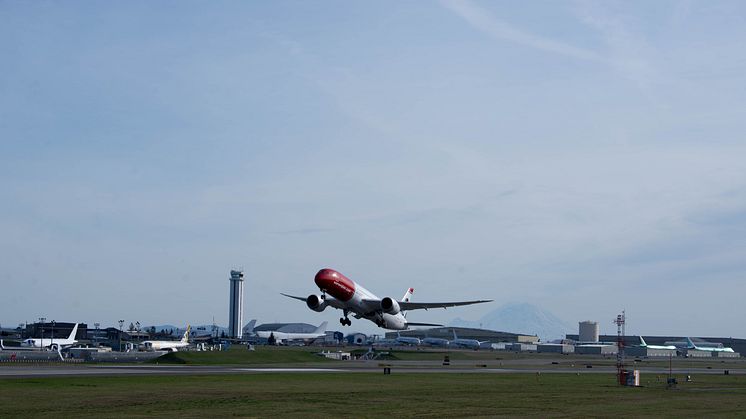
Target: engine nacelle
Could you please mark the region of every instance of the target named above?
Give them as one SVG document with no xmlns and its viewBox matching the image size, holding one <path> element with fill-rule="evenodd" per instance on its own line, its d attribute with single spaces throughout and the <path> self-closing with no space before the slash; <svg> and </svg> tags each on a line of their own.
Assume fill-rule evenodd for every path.
<svg viewBox="0 0 746 419">
<path fill-rule="evenodd" d="M 400 312 L 400 307 L 397 301 L 389 297 L 386 297 L 381 300 L 381 308 L 383 312 L 394 315 Z"/>
<path fill-rule="evenodd" d="M 312 310 L 318 312 L 322 312 L 326 308 L 327 304 L 325 300 L 321 297 L 317 295 L 313 294 L 307 297 L 306 302 L 307 306 Z"/>
</svg>

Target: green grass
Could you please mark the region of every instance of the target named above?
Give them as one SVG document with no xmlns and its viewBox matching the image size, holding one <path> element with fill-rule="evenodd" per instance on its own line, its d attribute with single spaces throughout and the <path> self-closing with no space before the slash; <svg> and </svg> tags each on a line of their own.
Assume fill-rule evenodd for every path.
<svg viewBox="0 0 746 419">
<path fill-rule="evenodd" d="M 644 377 L 646 388 L 622 388 L 615 385 L 613 374 L 546 374 L 539 376 L 531 374 L 397 374 L 395 369 L 391 375 L 376 373 L 317 373 L 185 376 L 140 376 L 0 379 L 0 415 L 10 417 L 138 417 L 169 416 L 173 417 L 276 416 L 333 417 L 437 417 L 492 416 L 576 417 L 581 416 L 607 417 L 656 416 L 703 417 L 740 416 L 746 409 L 746 376 L 698 376 L 693 383 L 682 383 L 677 390 L 668 390 L 653 377 Z"/>
</svg>

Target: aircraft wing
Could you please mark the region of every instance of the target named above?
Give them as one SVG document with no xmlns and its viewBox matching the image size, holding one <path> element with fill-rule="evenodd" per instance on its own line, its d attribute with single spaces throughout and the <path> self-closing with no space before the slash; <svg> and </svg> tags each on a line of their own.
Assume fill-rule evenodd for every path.
<svg viewBox="0 0 746 419">
<path fill-rule="evenodd" d="M 296 299 L 301 301 L 306 302 L 307 298 L 305 297 L 294 296 L 282 293 L 280 294 L 282 295 L 291 298 Z"/>
<path fill-rule="evenodd" d="M 476 304 L 490 302 L 494 300 L 472 300 L 474 301 L 451 302 L 428 303 L 418 302 L 412 302 L 396 301 L 402 311 L 425 309 L 426 310 L 434 308 L 443 308 Z M 380 300 L 368 299 L 364 299 L 363 302 L 372 305 L 380 304 Z"/>
<path fill-rule="evenodd" d="M 451 302 L 430 303 L 412 302 L 398 302 L 399 307 L 404 311 L 423 309 L 427 310 L 433 308 L 443 308 L 476 304 L 481 303 L 491 302 L 493 300 L 475 300 L 473 301 Z"/>
</svg>

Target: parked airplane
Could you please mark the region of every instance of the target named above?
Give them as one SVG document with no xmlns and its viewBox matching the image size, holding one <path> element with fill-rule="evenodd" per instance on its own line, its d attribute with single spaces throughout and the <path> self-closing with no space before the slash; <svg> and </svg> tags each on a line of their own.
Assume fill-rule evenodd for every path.
<svg viewBox="0 0 746 419">
<path fill-rule="evenodd" d="M 321 291 L 321 295 L 312 294 L 305 298 L 286 294 L 282 295 L 305 302 L 310 309 L 319 312 L 330 306 L 342 310 L 344 315 L 339 319 L 342 325 L 351 325 L 351 320 L 347 317 L 351 314 L 358 319 L 364 318 L 373 322 L 379 327 L 394 330 L 404 330 L 411 326 L 441 326 L 434 324 L 409 322 L 405 317 L 405 311 L 410 310 L 437 308 L 442 308 L 488 302 L 493 300 L 479 300 L 459 302 L 429 303 L 414 303 L 409 301 L 414 289 L 410 287 L 400 302 L 390 297 L 380 298 L 352 280 L 332 269 L 321 269 L 315 276 L 314 281 Z"/>
<path fill-rule="evenodd" d="M 458 338 L 455 330 L 451 330 L 453 331 L 454 339 L 449 344 L 463 347 L 478 350 L 482 345 L 489 342 L 487 341 L 481 341 L 474 339 L 470 339 Z"/>
<path fill-rule="evenodd" d="M 265 338 L 269 339 L 271 335 L 275 340 L 276 344 L 285 344 L 291 341 L 297 340 L 301 340 L 309 343 L 318 338 L 326 336 L 325 335 L 328 322 L 325 321 L 311 333 L 295 333 L 272 331 L 260 331 L 256 332 L 256 335 L 261 338 Z"/>
<path fill-rule="evenodd" d="M 686 339 L 687 345 L 687 349 L 691 349 L 703 351 L 714 352 L 725 352 L 732 353 L 735 351 L 729 347 L 725 347 L 720 343 L 708 343 L 704 345 L 696 345 L 688 336 Z"/>
<path fill-rule="evenodd" d="M 0 339 L 0 350 L 7 351 L 37 351 L 41 349 L 27 346 L 5 346 L 4 341 Z"/>
<path fill-rule="evenodd" d="M 397 334 L 396 342 L 407 345 L 418 346 L 421 344 L 421 340 L 419 338 L 415 337 L 411 337 L 401 336 L 398 331 Z"/>
<path fill-rule="evenodd" d="M 30 338 L 21 342 L 21 345 L 25 347 L 42 348 L 48 349 L 56 351 L 73 346 L 77 341 L 75 339 L 78 328 L 78 323 L 76 323 L 71 332 L 68 338 Z"/>
<path fill-rule="evenodd" d="M 176 352 L 180 349 L 186 348 L 189 344 L 189 336 L 191 328 L 188 324 L 186 330 L 180 341 L 164 341 L 150 340 L 142 342 L 141 348 L 146 351 L 159 351 L 163 350 L 171 352 Z"/>
<path fill-rule="evenodd" d="M 450 342 L 448 339 L 441 338 L 427 337 L 423 339 L 422 338 L 422 342 L 427 345 L 434 346 L 449 346 Z"/>
<path fill-rule="evenodd" d="M 649 345 L 647 344 L 642 336 L 640 336 L 640 347 L 644 347 L 650 349 L 658 349 L 673 350 L 677 350 L 676 346 L 672 345 Z"/>
</svg>

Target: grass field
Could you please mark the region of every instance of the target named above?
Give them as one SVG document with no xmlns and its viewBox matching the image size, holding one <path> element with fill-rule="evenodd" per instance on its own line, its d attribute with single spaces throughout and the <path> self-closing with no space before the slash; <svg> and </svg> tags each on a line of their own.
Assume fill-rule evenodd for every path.
<svg viewBox="0 0 746 419">
<path fill-rule="evenodd" d="M 395 370 L 390 376 L 377 373 L 322 373 L 179 376 L 140 376 L 0 379 L 0 417 L 148 417 L 159 416 L 200 417 L 233 416 L 256 417 L 279 416 L 328 417 L 449 417 L 506 415 L 510 416 L 571 417 L 583 416 L 606 417 L 656 416 L 703 417 L 743 416 L 746 409 L 746 376 L 700 376 L 692 383 L 682 383 L 676 390 L 668 390 L 650 376 L 644 388 L 624 388 L 616 386 L 613 375 L 601 374 L 450 374 L 440 373 L 418 374 L 397 374 Z"/>
</svg>

